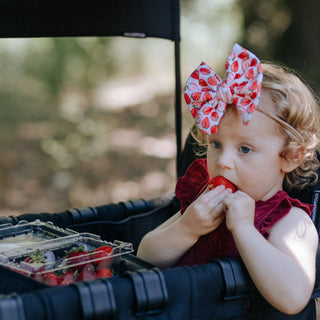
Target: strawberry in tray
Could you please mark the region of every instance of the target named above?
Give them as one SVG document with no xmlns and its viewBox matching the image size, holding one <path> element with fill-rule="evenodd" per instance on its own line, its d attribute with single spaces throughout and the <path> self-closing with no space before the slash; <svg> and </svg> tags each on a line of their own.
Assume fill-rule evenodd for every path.
<svg viewBox="0 0 320 320">
<path fill-rule="evenodd" d="M 112 277 L 114 274 L 114 268 L 111 266 L 114 262 L 113 258 L 115 254 L 113 246 L 103 245 L 96 248 L 91 248 L 85 244 L 73 246 L 66 251 L 58 248 L 54 251 L 42 251 L 38 249 L 20 261 L 18 261 L 19 266 L 15 270 L 36 280 L 51 286 L 55 286 L 59 285 L 64 286 L 79 281 L 87 281 L 102 278 Z"/>
<path fill-rule="evenodd" d="M 53 286 L 56 286 L 60 284 L 61 280 L 56 274 L 50 272 L 46 274 L 45 274 L 43 278 L 43 282 L 46 284 Z"/>
<path fill-rule="evenodd" d="M 96 273 L 96 278 L 107 278 L 112 277 L 112 273 L 111 269 L 107 268 L 109 267 L 105 267 L 101 266 L 103 267 L 98 267 Z"/>
<path fill-rule="evenodd" d="M 102 246 L 95 249 L 92 255 L 93 261 L 95 265 L 101 265 L 105 267 L 109 267 L 111 264 L 112 263 L 113 249 L 111 246 L 105 245 L 106 246 Z"/>
<path fill-rule="evenodd" d="M 85 264 L 90 258 L 89 252 L 82 246 L 78 246 L 80 247 L 75 247 L 71 248 L 67 253 L 66 251 L 66 259 L 67 265 L 73 265 L 73 268 L 76 269 L 81 269 L 83 268 Z"/>
<path fill-rule="evenodd" d="M 232 193 L 234 193 L 237 189 L 231 182 L 222 176 L 217 176 L 212 178 L 211 178 L 209 182 L 209 186 L 208 186 L 210 190 L 214 188 L 215 188 L 220 185 L 224 185 L 226 189 L 227 188 L 228 188 L 232 190 Z"/>
</svg>

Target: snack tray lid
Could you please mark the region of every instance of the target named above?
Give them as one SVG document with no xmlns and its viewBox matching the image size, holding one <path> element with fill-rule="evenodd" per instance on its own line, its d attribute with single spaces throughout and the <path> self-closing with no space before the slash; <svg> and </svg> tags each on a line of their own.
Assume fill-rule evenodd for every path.
<svg viewBox="0 0 320 320">
<path fill-rule="evenodd" d="M 46 251 L 63 250 L 61 249 L 67 250 L 72 247 L 84 245 L 88 250 L 93 250 L 102 246 L 108 245 L 112 247 L 114 251 L 120 254 L 129 253 L 133 252 L 133 248 L 131 243 L 115 240 L 114 242 L 110 242 L 102 240 L 100 236 L 94 234 L 88 233 L 79 233 L 59 238 L 37 242 L 30 244 L 23 245 L 0 252 L 0 263 L 5 263 L 9 260 L 12 260 L 20 258 L 24 256 L 29 255 L 36 251 Z"/>
<path fill-rule="evenodd" d="M 0 254 L 6 250 L 37 243 L 62 237 L 66 237 L 71 235 L 75 235 L 79 234 L 79 233 L 70 229 L 63 229 L 56 226 L 51 222 L 41 222 L 40 220 L 36 220 L 32 222 L 24 221 L 24 220 L 15 225 L 11 224 L 6 224 L 0 225 Z"/>
</svg>

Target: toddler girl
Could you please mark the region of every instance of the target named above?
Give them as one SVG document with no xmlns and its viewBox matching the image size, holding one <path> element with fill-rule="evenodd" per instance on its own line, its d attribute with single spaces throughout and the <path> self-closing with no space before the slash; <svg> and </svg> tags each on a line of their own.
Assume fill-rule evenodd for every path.
<svg viewBox="0 0 320 320">
<path fill-rule="evenodd" d="M 261 64 L 255 55 L 236 44 L 229 55 L 226 65 L 227 76 L 224 82 L 204 62 L 193 72 L 186 85 L 185 98 L 198 127 L 198 141 L 207 143 L 207 159 L 198 159 L 191 164 L 184 177 L 180 178 L 176 187 L 176 195 L 181 203 L 181 210 L 143 238 L 138 249 L 137 255 L 162 268 L 174 266 L 208 263 L 213 259 L 240 255 L 256 287 L 269 303 L 284 313 L 292 314 L 301 311 L 309 300 L 315 281 L 315 260 L 318 243 L 317 232 L 310 218 L 312 206 L 290 197 L 284 190 L 295 188 L 301 189 L 317 181 L 318 162 L 315 151 L 318 145 L 318 132 L 319 122 L 317 102 L 308 88 L 296 75 L 270 63 Z M 212 189 L 208 186 L 210 177 L 222 176 L 231 182 L 238 190 L 234 193 L 223 185 Z"/>
</svg>

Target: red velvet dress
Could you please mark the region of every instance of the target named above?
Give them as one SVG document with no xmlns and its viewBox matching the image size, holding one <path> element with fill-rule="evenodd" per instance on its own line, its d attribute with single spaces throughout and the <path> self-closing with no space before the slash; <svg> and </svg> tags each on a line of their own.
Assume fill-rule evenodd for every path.
<svg viewBox="0 0 320 320">
<path fill-rule="evenodd" d="M 176 266 L 201 264 L 210 262 L 213 259 L 218 258 L 238 256 L 239 254 L 232 236 L 231 232 L 227 229 L 225 220 L 217 229 L 205 235 L 201 236 L 197 242 L 191 247 L 177 263 Z M 292 207 L 298 207 L 306 211 L 308 215 L 312 215 L 313 205 L 303 203 L 296 199 L 291 198 L 285 191 L 279 191 L 273 197 L 266 201 L 258 201 L 256 204 L 254 224 L 258 231 L 268 240 L 269 234 L 268 230 L 277 222 L 287 214 L 288 214 Z M 205 159 L 198 159 L 193 162 L 187 170 L 185 175 L 178 180 L 176 187 L 176 196 L 180 201 L 182 214 L 191 203 L 201 194 L 208 184 L 209 178 Z"/>
</svg>

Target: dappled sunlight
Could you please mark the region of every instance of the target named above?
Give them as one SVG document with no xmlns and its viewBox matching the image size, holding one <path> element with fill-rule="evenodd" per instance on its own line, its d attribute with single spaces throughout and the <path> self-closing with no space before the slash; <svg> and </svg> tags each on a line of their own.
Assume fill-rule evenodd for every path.
<svg viewBox="0 0 320 320">
<path fill-rule="evenodd" d="M 176 138 L 173 136 L 168 138 L 157 139 L 153 137 L 145 137 L 141 140 L 139 144 L 140 146 L 140 150 L 143 154 L 156 157 L 163 158 L 171 159 L 175 157 L 176 153 L 176 146 L 174 138 Z"/>
<path fill-rule="evenodd" d="M 140 198 L 140 196 L 141 192 L 139 183 L 132 181 L 118 181 L 110 191 L 111 193 L 111 199 L 113 199 L 113 202 L 119 202 L 125 200 Z"/>
<path fill-rule="evenodd" d="M 116 112 L 120 112 L 124 109 L 149 102 L 156 96 L 164 95 L 172 92 L 172 88 L 174 87 L 173 79 L 172 75 L 162 74 L 157 75 L 156 76 L 138 76 L 134 78 L 125 79 L 121 79 L 121 81 L 111 80 L 105 83 L 102 83 L 96 90 L 94 96 L 94 104 L 101 109 Z"/>
<path fill-rule="evenodd" d="M 162 158 L 167 159 L 173 159 L 176 155 L 176 151 L 175 136 L 173 135 L 161 138 L 157 138 L 148 136 L 147 137 L 143 137 L 141 132 L 135 129 L 126 129 L 120 128 L 111 133 L 110 138 L 111 145 L 115 148 L 120 148 L 120 150 L 123 148 L 133 152 L 154 157 Z"/>
<path fill-rule="evenodd" d="M 62 168 L 66 169 L 71 167 L 74 165 L 75 161 L 74 157 L 68 152 L 68 148 L 65 144 L 54 139 L 49 138 L 44 140 L 43 140 L 41 146 L 42 144 L 43 151 L 48 154 L 56 161 L 60 168 Z"/>
<path fill-rule="evenodd" d="M 61 101 L 59 105 L 59 110 L 58 110 L 62 118 L 66 119 L 72 122 L 78 122 L 82 121 L 85 117 L 85 111 L 88 107 L 88 101 L 87 99 L 81 90 L 77 90 L 73 89 L 74 90 L 67 90 L 61 94 Z"/>
<path fill-rule="evenodd" d="M 300 209 L 292 208 L 290 212 L 281 219 L 269 230 L 270 234 L 269 241 L 273 246 L 292 259 L 298 264 L 312 287 L 314 280 L 314 271 L 316 252 L 318 248 L 318 243 L 319 243 L 317 231 L 313 222 L 307 214 L 307 213 Z"/>
<path fill-rule="evenodd" d="M 144 192 L 148 190 L 152 191 L 151 192 L 155 191 L 159 191 L 165 188 L 170 185 L 170 180 L 168 176 L 167 172 L 152 171 L 142 177 L 140 181 Z"/>
<path fill-rule="evenodd" d="M 70 191 L 69 195 L 71 203 L 75 203 L 78 206 L 85 206 L 89 203 L 96 206 L 111 203 L 115 203 L 139 198 L 150 199 L 163 194 L 174 189 L 175 181 L 174 173 L 165 171 L 164 172 L 156 171 L 151 171 L 135 181 L 126 180 L 120 179 L 112 181 L 107 181 L 96 186 L 88 186 L 78 183 L 73 185 Z"/>
<path fill-rule="evenodd" d="M 17 131 L 17 137 L 22 140 L 28 141 L 37 141 L 43 137 L 52 135 L 55 129 L 53 123 L 48 121 L 44 121 L 42 122 L 25 122 L 20 125 Z"/>
<path fill-rule="evenodd" d="M 142 132 L 136 129 L 132 129 L 118 128 L 120 129 L 116 129 L 112 132 L 111 133 L 109 137 L 111 145 L 112 145 L 114 149 L 115 147 L 120 148 L 137 149 L 137 145 L 142 137 Z"/>
</svg>

